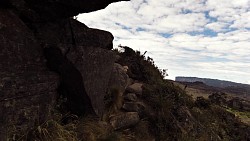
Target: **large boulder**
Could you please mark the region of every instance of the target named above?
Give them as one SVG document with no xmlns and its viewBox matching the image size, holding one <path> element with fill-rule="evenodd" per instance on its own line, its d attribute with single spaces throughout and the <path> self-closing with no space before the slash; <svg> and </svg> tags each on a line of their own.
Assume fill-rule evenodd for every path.
<svg viewBox="0 0 250 141">
<path fill-rule="evenodd" d="M 130 93 L 134 93 L 138 95 L 141 95 L 142 93 L 142 88 L 143 84 L 141 83 L 135 83 L 127 87 L 126 91 L 128 91 Z"/>
<path fill-rule="evenodd" d="M 75 65 L 77 69 L 81 72 L 85 86 L 86 91 L 88 95 L 89 95 L 95 110 L 98 115 L 102 115 L 104 111 L 104 97 L 106 93 L 109 88 L 108 82 L 112 71 L 112 67 L 114 62 L 114 58 L 113 60 L 114 55 L 111 51 L 100 48 L 93 48 L 89 47 L 87 48 L 80 48 L 80 53 L 82 53 L 82 57 L 78 58 L 76 58 L 76 56 L 79 52 L 77 50 L 70 52 L 68 59 L 75 63 Z"/>
<path fill-rule="evenodd" d="M 109 81 L 109 86 L 116 88 L 118 88 L 123 92 L 124 92 L 128 84 L 128 80 L 129 78 L 127 74 L 126 73 L 126 69 L 125 71 L 124 67 L 117 63 L 114 63 L 113 70 L 112 69 L 112 74 Z"/>
<path fill-rule="evenodd" d="M 93 106 L 95 110 L 98 115 L 102 115 L 104 108 L 104 96 L 107 91 L 109 87 L 109 80 L 113 69 L 113 65 L 115 60 L 115 56 L 111 50 L 113 46 L 112 43 L 113 39 L 113 35 L 109 32 L 96 29 L 89 28 L 85 25 L 75 20 L 71 19 L 64 19 L 51 22 L 44 24 L 33 24 L 32 26 L 36 31 L 36 37 L 42 42 L 44 47 L 55 47 L 59 48 L 62 52 L 63 56 L 79 71 L 83 80 L 84 87 L 87 93 L 91 100 Z M 76 74 L 68 74 L 69 78 Z"/>
<path fill-rule="evenodd" d="M 12 11 L 5 9 L 0 9 L 0 61 L 0 113 L 2 114 L 0 118 L 0 140 L 7 140 L 9 133 L 19 135 L 23 135 L 29 129 L 36 125 L 41 124 L 49 118 L 51 109 L 54 108 L 55 101 L 57 92 L 56 91 L 59 81 L 58 76 L 47 68 L 45 62 L 43 55 L 42 49 L 31 31 Z"/>
<path fill-rule="evenodd" d="M 80 22 L 71 18 L 66 18 L 68 19 L 64 19 L 56 20 L 44 23 L 35 23 L 29 24 L 30 28 L 32 28 L 35 32 L 36 37 L 42 42 L 44 46 L 49 45 L 58 45 L 65 55 L 70 51 L 73 52 L 78 52 L 77 56 L 81 55 L 80 49 L 81 50 L 87 48 L 100 48 L 109 50 L 113 48 L 113 46 L 112 42 L 114 38 L 112 34 L 110 32 L 102 30 L 87 27 L 87 26 Z"/>
<path fill-rule="evenodd" d="M 114 61 L 114 56 L 111 50 L 113 37 L 111 33 L 96 29 L 92 29 L 76 21 L 69 18 L 80 13 L 98 10 L 104 8 L 109 4 L 118 0 L 26 0 L 0 0 L 0 7 L 0 75 L 0 111 L 3 115 L 0 118 L 0 140 L 7 140 L 7 135 L 11 134 L 18 135 L 26 133 L 28 129 L 40 124 L 48 119 L 56 100 L 57 91 L 59 83 L 59 75 L 49 70 L 46 65 L 46 61 L 43 53 L 44 47 L 51 46 L 58 47 L 67 60 L 73 64 L 71 68 L 78 71 L 82 78 L 84 85 L 97 113 L 102 113 L 104 105 L 102 100 L 108 86 L 108 82 Z"/>
<path fill-rule="evenodd" d="M 47 65 L 52 71 L 57 72 L 60 76 L 60 86 L 58 89 L 61 95 L 67 98 L 67 107 L 70 112 L 79 116 L 88 115 L 95 115 L 95 113 L 89 97 L 86 92 L 81 73 L 79 71 L 74 65 L 74 64 L 67 59 L 62 53 L 60 49 L 55 47 L 44 48 L 44 54 L 47 60 Z"/>
</svg>

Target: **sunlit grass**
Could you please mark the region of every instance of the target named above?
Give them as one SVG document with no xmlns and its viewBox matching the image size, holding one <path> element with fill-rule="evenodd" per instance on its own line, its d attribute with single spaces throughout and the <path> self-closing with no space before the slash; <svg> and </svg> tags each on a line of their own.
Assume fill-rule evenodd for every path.
<svg viewBox="0 0 250 141">
<path fill-rule="evenodd" d="M 242 121 L 242 122 L 247 124 L 250 125 L 250 112 L 246 111 L 238 111 L 238 110 L 227 107 L 226 110 L 231 113 L 232 113 Z"/>
</svg>

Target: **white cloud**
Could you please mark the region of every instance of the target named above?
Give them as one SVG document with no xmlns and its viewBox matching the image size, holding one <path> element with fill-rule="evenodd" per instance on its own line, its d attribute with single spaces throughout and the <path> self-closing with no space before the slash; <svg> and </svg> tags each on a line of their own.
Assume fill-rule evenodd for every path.
<svg viewBox="0 0 250 141">
<path fill-rule="evenodd" d="M 249 12 L 243 13 L 240 15 L 236 17 L 234 23 L 229 27 L 234 28 L 240 28 L 238 29 L 246 28 L 250 28 L 250 10 Z"/>
<path fill-rule="evenodd" d="M 214 22 L 207 24 L 205 27 L 216 32 L 221 32 L 226 31 L 226 27 L 230 24 L 227 23 L 221 22 Z"/>
<path fill-rule="evenodd" d="M 170 15 L 166 17 L 159 19 L 155 22 L 151 29 L 154 30 L 154 29 L 159 32 L 175 33 L 182 32 L 201 31 L 203 30 L 203 26 L 207 24 L 207 21 L 204 14 L 200 13 L 193 13 L 191 14 L 184 14 Z"/>
<path fill-rule="evenodd" d="M 109 5 L 106 9 L 91 13 L 78 16 L 80 21 L 91 27 L 98 28 L 110 31 L 115 36 L 114 45 L 117 46 L 120 44 L 131 47 L 142 52 L 148 51 L 147 55 L 152 57 L 160 68 L 165 68 L 169 70 L 169 78 L 173 78 L 180 75 L 206 77 L 229 80 L 245 83 L 250 79 L 250 55 L 250 24 L 250 0 L 198 0 L 178 0 L 174 1 L 158 0 L 133 0 L 129 2 L 120 2 Z"/>
<path fill-rule="evenodd" d="M 248 0 L 230 0 L 232 1 L 224 0 L 207 0 L 206 5 L 207 9 L 209 9 L 209 16 L 210 16 L 217 19 L 217 20 L 220 24 L 222 23 L 226 24 L 231 23 L 229 24 L 234 23 L 229 27 L 232 28 L 239 28 L 237 29 L 249 28 L 250 26 L 250 17 L 249 13 L 250 7 L 250 1 Z"/>
</svg>

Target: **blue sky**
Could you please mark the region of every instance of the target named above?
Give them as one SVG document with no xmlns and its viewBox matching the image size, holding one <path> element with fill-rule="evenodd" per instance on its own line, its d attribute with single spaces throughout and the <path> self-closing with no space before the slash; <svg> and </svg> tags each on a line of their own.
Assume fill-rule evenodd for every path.
<svg viewBox="0 0 250 141">
<path fill-rule="evenodd" d="M 153 58 L 158 67 L 164 69 L 168 69 L 169 79 L 173 79 L 177 76 L 190 76 L 221 79 L 250 84 L 250 0 L 176 0 L 172 1 L 168 0 L 132 0 L 128 2 L 119 2 L 111 4 L 105 9 L 90 13 L 80 14 L 77 19 L 92 28 L 97 28 L 109 31 L 114 35 L 114 47 L 117 47 L 119 44 L 130 47 L 141 52 L 148 51 L 147 55 Z"/>
</svg>

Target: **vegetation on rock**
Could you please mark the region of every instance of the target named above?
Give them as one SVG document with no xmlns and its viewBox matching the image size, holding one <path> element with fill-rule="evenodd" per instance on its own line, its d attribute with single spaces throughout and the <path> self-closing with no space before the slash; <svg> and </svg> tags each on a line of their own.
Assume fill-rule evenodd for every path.
<svg viewBox="0 0 250 141">
<path fill-rule="evenodd" d="M 165 72 L 159 70 L 152 60 L 147 58 L 139 52 L 134 51 L 128 47 L 124 47 L 125 51 L 123 52 L 113 51 L 121 57 L 115 62 L 124 66 L 128 66 L 127 74 L 135 83 L 142 84 L 142 90 L 141 94 L 132 94 L 125 90 L 123 94 L 119 88 L 111 88 L 109 92 L 108 91 L 105 98 L 106 110 L 102 118 L 83 117 L 77 118 L 79 117 L 73 118 L 72 116 L 68 116 L 66 124 L 61 124 L 62 117 L 47 122 L 30 131 L 25 137 L 32 134 L 32 140 L 60 140 L 73 140 L 104 141 L 122 141 L 133 140 L 137 141 L 146 140 L 167 141 L 191 141 L 196 140 L 213 141 L 217 140 L 234 141 L 245 141 L 250 140 L 250 127 L 239 120 L 232 111 L 226 110 L 221 104 L 216 101 L 216 97 L 211 100 L 199 97 L 195 100 L 190 96 L 186 94 L 186 91 L 175 84 L 171 81 L 164 79 Z M 142 107 L 138 110 L 139 120 L 131 119 L 132 121 L 123 120 L 114 122 L 118 125 L 121 124 L 121 127 L 113 127 L 111 121 L 111 120 L 122 117 L 128 118 L 128 120 L 133 117 L 128 117 L 130 114 L 134 116 L 136 112 L 127 112 L 122 108 L 122 104 L 128 100 L 126 94 L 133 95 L 133 101 L 128 101 L 132 103 L 136 101 L 141 103 Z M 127 127 L 125 122 L 129 123 Z M 27 139 L 23 137 L 20 139 Z"/>
</svg>

